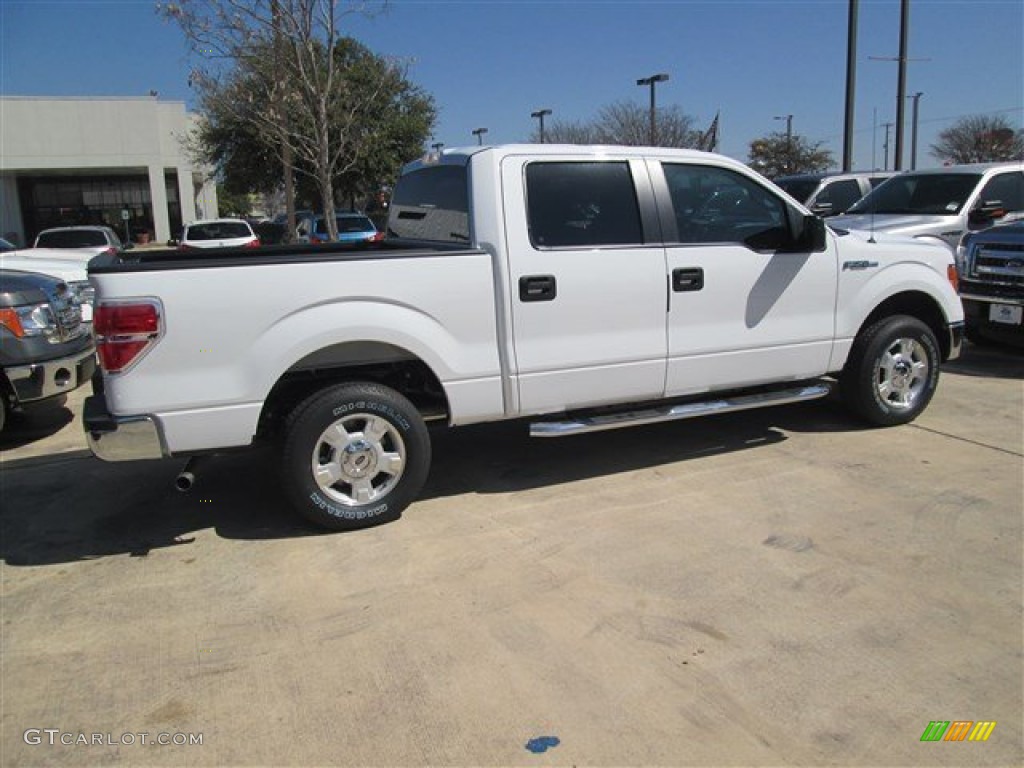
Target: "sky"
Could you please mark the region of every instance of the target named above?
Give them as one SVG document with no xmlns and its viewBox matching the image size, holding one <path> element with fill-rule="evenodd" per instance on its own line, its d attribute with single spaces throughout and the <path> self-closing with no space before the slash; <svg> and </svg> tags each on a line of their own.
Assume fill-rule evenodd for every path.
<svg viewBox="0 0 1024 768">
<path fill-rule="evenodd" d="M 342 19 L 347 31 L 377 53 L 398 58 L 408 65 L 408 78 L 434 97 L 439 113 L 433 140 L 450 147 L 474 144 L 473 128 L 487 127 L 486 143 L 526 142 L 538 124 L 529 114 L 544 107 L 553 111 L 548 121 L 588 121 L 609 104 L 625 101 L 648 105 L 649 88 L 636 86 L 636 79 L 667 72 L 671 80 L 657 85 L 658 106 L 676 106 L 704 128 L 720 113 L 720 152 L 746 162 L 751 140 L 785 129 L 784 115 L 792 115 L 793 132 L 832 150 L 837 164 L 842 160 L 847 46 L 848 0 L 575 0 L 391 0 L 384 11 L 373 15 L 349 14 Z M 0 0 L 0 94 L 7 96 L 144 96 L 154 89 L 161 99 L 195 103 L 187 75 L 194 62 L 179 28 L 156 15 L 153 0 Z M 1024 120 L 1024 0 L 911 0 L 906 93 L 921 92 L 917 167 L 940 164 L 927 151 L 939 133 L 962 117 L 978 114 L 1000 115 L 1018 129 Z M 885 124 L 896 121 L 897 62 L 870 59 L 898 56 L 900 0 L 863 0 L 859 3 L 854 168 L 864 170 L 884 166 Z M 911 103 L 907 102 L 904 168 L 910 165 Z M 892 132 L 888 155 L 892 167 L 896 139 Z"/>
</svg>

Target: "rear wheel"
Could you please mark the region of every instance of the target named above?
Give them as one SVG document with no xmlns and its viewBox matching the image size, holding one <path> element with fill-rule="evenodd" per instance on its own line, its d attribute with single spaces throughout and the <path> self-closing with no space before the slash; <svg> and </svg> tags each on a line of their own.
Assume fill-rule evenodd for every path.
<svg viewBox="0 0 1024 768">
<path fill-rule="evenodd" d="M 888 426 L 908 423 L 917 417 L 928 405 L 937 387 L 941 357 L 935 336 L 928 326 L 915 318 L 907 316 L 892 316 L 878 321 L 864 330 L 856 339 L 840 380 L 844 402 L 860 417 L 877 426 Z"/>
<path fill-rule="evenodd" d="M 414 406 L 402 395 L 386 387 L 367 383 L 337 385 L 313 395 L 295 409 L 287 426 L 282 458 L 285 488 L 298 511 L 319 525 L 338 530 L 358 529 L 394 520 L 415 499 L 427 477 L 430 460 L 430 439 L 422 418 Z"/>
</svg>

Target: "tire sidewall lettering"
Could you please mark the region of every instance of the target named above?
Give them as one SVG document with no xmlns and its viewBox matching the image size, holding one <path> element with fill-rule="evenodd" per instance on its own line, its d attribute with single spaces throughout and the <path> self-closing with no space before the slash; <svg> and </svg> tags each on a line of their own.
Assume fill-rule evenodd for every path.
<svg viewBox="0 0 1024 768">
<path fill-rule="evenodd" d="M 319 493 L 314 491 L 310 495 L 310 501 L 319 509 L 337 518 L 348 520 L 361 520 L 370 519 L 387 513 L 389 504 L 383 503 L 369 509 L 358 507 L 349 508 L 336 506 L 323 498 Z"/>
<path fill-rule="evenodd" d="M 359 401 L 343 404 L 334 408 L 331 413 L 336 419 L 348 415 L 363 412 L 367 412 L 381 415 L 404 432 L 408 433 L 412 428 L 411 423 L 387 404 L 368 401 Z"/>
</svg>

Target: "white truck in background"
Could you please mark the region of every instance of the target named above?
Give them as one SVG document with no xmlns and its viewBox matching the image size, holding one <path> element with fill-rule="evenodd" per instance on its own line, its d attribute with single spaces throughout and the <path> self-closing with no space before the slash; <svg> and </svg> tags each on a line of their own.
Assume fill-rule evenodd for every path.
<svg viewBox="0 0 1024 768">
<path fill-rule="evenodd" d="M 106 460 L 200 457 L 276 436 L 284 488 L 297 511 L 323 526 L 346 530 L 392 520 L 417 496 L 428 474 L 431 448 L 426 421 L 441 420 L 451 426 L 529 418 L 532 435 L 550 437 L 819 398 L 836 382 L 853 412 L 875 426 L 909 423 L 927 406 L 937 386 L 940 363 L 959 354 L 964 319 L 950 249 L 901 237 L 833 230 L 769 182 L 736 161 L 707 153 L 655 148 L 514 145 L 449 150 L 406 166 L 395 188 L 385 242 L 360 246 L 282 246 L 246 251 L 100 256 L 89 265 L 96 294 L 95 331 L 102 370 L 83 422 L 94 454 Z"/>
</svg>

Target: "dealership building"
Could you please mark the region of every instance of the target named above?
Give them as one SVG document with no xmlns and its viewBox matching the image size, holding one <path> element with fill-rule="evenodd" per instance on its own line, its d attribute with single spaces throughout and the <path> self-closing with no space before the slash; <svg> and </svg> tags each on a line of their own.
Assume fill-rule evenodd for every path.
<svg viewBox="0 0 1024 768">
<path fill-rule="evenodd" d="M 186 111 L 184 102 L 158 100 L 155 96 L 136 98 L 49 98 L 0 96 L 0 235 L 20 246 L 30 245 L 36 234 L 47 227 L 82 224 L 104 224 L 135 241 L 166 241 L 179 231 L 183 223 L 218 216 L 216 190 L 210 170 L 195 166 L 184 143 L 196 118 Z"/>
</svg>

